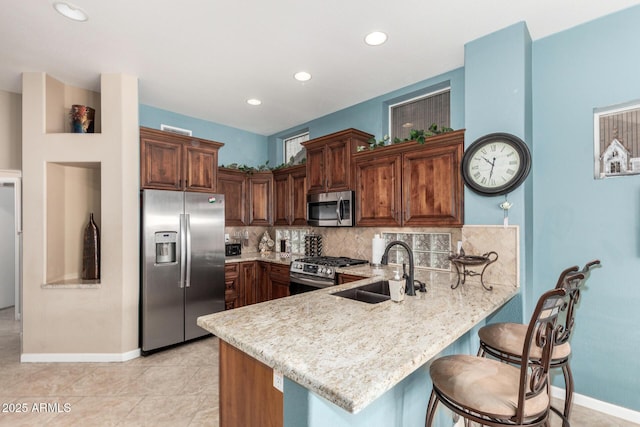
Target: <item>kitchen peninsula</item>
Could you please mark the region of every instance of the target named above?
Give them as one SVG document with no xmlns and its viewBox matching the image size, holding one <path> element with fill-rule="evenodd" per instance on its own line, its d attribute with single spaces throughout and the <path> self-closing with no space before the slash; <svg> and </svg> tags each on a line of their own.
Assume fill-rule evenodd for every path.
<svg viewBox="0 0 640 427">
<path fill-rule="evenodd" d="M 368 267 L 349 267 L 348 273 L 374 277 L 313 292 L 301 294 L 201 317 L 198 324 L 220 338 L 220 397 L 221 426 L 235 425 L 227 418 L 229 409 L 224 402 L 232 393 L 225 389 L 231 383 L 236 390 L 248 391 L 257 386 L 252 379 L 243 384 L 240 378 L 223 379 L 229 362 L 228 352 L 234 352 L 249 360 L 256 359 L 269 374 L 271 370 L 284 375 L 284 421 L 275 421 L 286 426 L 365 426 L 414 425 L 418 419 L 423 424 L 428 397 L 431 390 L 426 364 L 451 346 L 479 323 L 502 306 L 518 293 L 519 289 L 515 284 L 494 284 L 494 291 L 486 291 L 477 283 L 468 283 L 454 290 L 449 286 L 456 281 L 455 273 L 419 270 L 415 278 L 427 283 L 427 291 L 400 303 L 388 301 L 377 304 L 369 304 L 335 296 L 335 292 L 373 282 L 393 274 L 393 268 L 375 269 Z M 232 403 L 246 405 L 240 411 L 255 411 L 264 407 L 249 399 Z"/>
</svg>

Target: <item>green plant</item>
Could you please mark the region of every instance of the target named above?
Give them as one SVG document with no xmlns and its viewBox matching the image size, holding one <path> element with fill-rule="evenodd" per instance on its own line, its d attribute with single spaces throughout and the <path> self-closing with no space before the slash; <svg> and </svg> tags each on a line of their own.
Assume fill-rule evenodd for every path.
<svg viewBox="0 0 640 427">
<path fill-rule="evenodd" d="M 438 128 L 437 124 L 433 123 L 427 130 L 418 130 L 412 129 L 410 132 L 410 136 L 404 141 L 416 141 L 421 144 L 425 143 L 426 138 L 440 134 L 453 131 L 453 129 L 448 127 L 444 127 Z"/>
</svg>

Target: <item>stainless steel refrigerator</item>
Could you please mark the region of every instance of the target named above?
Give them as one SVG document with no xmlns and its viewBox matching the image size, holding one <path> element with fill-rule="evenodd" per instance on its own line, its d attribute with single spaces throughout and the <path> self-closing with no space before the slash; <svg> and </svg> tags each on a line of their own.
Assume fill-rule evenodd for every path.
<svg viewBox="0 0 640 427">
<path fill-rule="evenodd" d="M 224 276 L 224 195 L 202 193 L 156 190 L 143 190 L 141 200 L 141 293 L 140 316 L 140 346 L 143 354 L 161 348 L 203 336 L 209 333 L 195 324 L 197 317 L 224 310 L 225 287 Z"/>
</svg>

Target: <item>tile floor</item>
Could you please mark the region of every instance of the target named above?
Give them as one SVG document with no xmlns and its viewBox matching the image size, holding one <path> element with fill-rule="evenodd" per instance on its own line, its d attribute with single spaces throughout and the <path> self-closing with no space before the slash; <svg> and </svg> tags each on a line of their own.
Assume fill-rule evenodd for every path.
<svg viewBox="0 0 640 427">
<path fill-rule="evenodd" d="M 148 356 L 122 363 L 20 363 L 19 323 L 13 320 L 13 308 L 0 310 L 0 409 L 0 427 L 75 426 L 163 426 L 180 427 L 218 426 L 218 340 L 212 337 Z M 575 405 L 571 418 L 573 427 L 636 427 L 640 425 L 618 419 Z M 561 427 L 560 418 L 553 416 L 552 427 Z M 21 413 L 7 411 L 25 407 L 28 411 Z M 555 401 L 558 408 L 563 402 Z"/>
</svg>

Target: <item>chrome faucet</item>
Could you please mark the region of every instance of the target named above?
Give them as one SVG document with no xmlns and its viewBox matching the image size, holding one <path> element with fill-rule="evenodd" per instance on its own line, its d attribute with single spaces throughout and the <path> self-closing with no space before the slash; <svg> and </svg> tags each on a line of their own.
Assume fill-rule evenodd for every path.
<svg viewBox="0 0 640 427">
<path fill-rule="evenodd" d="M 383 255 L 381 259 L 381 264 L 388 265 L 388 255 L 390 248 L 396 245 L 399 245 L 405 248 L 408 254 L 409 258 L 409 272 L 408 277 L 405 272 L 404 276 L 406 280 L 406 284 L 405 291 L 406 295 L 415 296 L 414 273 L 414 263 L 413 254 L 411 249 L 405 242 L 396 240 L 389 243 L 386 247 Z"/>
</svg>

